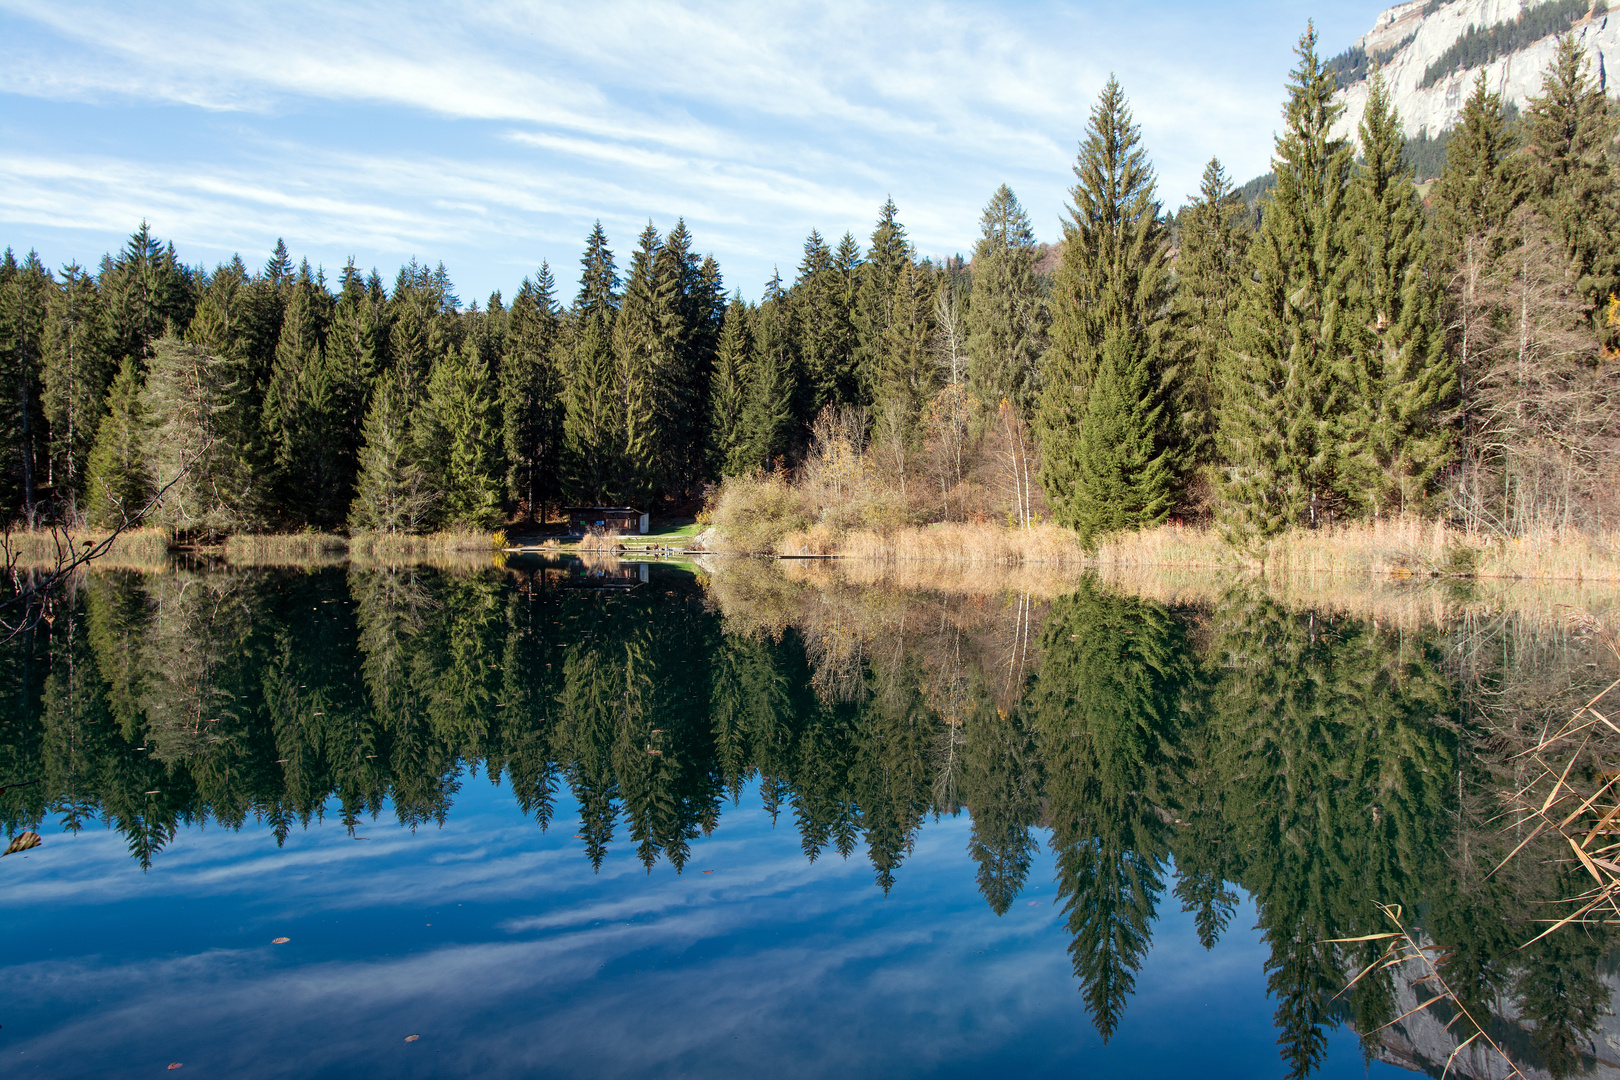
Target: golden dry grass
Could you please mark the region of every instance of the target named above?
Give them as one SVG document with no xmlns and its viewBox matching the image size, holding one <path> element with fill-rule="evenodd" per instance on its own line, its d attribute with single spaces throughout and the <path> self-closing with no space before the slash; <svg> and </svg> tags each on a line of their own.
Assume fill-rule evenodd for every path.
<svg viewBox="0 0 1620 1080">
<path fill-rule="evenodd" d="M 1576 582 L 1620 582 L 1620 534 L 1592 535 L 1580 532 L 1546 532 L 1512 540 L 1471 536 L 1442 524 L 1409 517 L 1285 533 L 1250 553 L 1232 547 L 1215 530 L 1167 525 L 1103 538 L 1094 553 L 1084 553 L 1075 534 L 1047 523 L 1021 530 L 988 523 L 948 523 L 880 531 L 861 529 L 837 531 L 820 524 L 776 534 L 770 551 L 783 557 L 834 556 L 891 562 L 947 563 L 970 566 L 1028 564 L 1091 567 L 1105 573 L 1136 567 L 1250 570 L 1272 575 L 1350 574 L 1402 578 L 1441 576 Z"/>
<path fill-rule="evenodd" d="M 6 540 L 20 567 L 35 568 L 51 567 L 71 557 L 71 553 L 99 543 L 109 535 L 109 530 L 42 530 L 21 530 L 7 534 Z M 151 571 L 163 570 L 169 563 L 169 536 L 164 530 L 152 528 L 127 531 L 118 536 L 109 550 L 92 565 L 115 569 Z"/>
</svg>

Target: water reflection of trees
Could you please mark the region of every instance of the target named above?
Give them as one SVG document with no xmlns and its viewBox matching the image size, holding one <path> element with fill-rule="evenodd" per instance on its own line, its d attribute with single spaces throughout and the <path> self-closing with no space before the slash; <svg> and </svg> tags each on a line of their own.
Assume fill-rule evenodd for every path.
<svg viewBox="0 0 1620 1080">
<path fill-rule="evenodd" d="M 332 814 L 350 828 L 388 808 L 411 828 L 445 821 L 460 786 L 478 776 L 509 785 L 523 810 L 547 828 L 564 787 L 580 808 L 579 843 L 597 867 L 617 840 L 647 865 L 685 866 L 693 839 L 717 827 L 724 802 L 754 784 L 772 815 L 790 815 L 807 858 L 864 851 L 879 886 L 891 888 L 927 817 L 967 810 L 978 888 L 1001 915 L 1027 885 L 1042 829 L 1050 836 L 1076 979 L 1093 1022 L 1106 1039 L 1123 1017 L 1168 888 L 1211 948 L 1233 920 L 1242 889 L 1256 904 L 1283 1056 L 1293 1076 L 1320 1064 L 1329 1028 L 1346 1020 L 1368 1033 L 1405 1009 L 1410 990 L 1388 973 L 1340 990 L 1376 949 L 1326 942 L 1383 930 L 1374 902 L 1402 903 L 1446 953 L 1446 975 L 1481 1016 L 1492 1012 L 1526 1060 L 1565 1076 L 1591 1057 L 1589 1034 L 1608 1003 L 1605 934 L 1566 934 L 1517 951 L 1534 933 L 1534 904 L 1556 896 L 1568 871 L 1549 858 L 1488 874 L 1503 852 L 1488 794 L 1512 780 L 1514 738 L 1591 681 L 1580 648 L 1500 616 L 1416 631 L 1292 609 L 1242 587 L 1209 606 L 1176 610 L 1088 583 L 1053 601 L 794 585 L 755 567 L 707 588 L 671 573 L 630 591 L 575 591 L 543 571 L 460 573 L 423 569 L 89 577 L 74 609 L 0 657 L 7 720 L 0 727 L 0 781 L 45 780 L 0 796 L 8 833 L 54 818 L 70 829 L 100 817 L 120 832 L 145 867 L 186 824 L 268 822 L 277 837 Z"/>
</svg>

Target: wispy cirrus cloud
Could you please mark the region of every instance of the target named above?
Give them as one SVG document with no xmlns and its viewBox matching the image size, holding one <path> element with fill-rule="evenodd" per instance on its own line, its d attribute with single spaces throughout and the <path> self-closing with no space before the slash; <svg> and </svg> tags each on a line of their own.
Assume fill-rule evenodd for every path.
<svg viewBox="0 0 1620 1080">
<path fill-rule="evenodd" d="M 1127 4 L 712 4 L 676 3 L 389 5 L 52 4 L 35 0 L 0 0 L 0 33 L 9 43 L 1 70 L 0 171 L 23 185 L 0 200 L 0 222 L 14 245 L 38 245 L 49 259 L 91 258 L 144 218 L 194 252 L 267 251 L 278 235 L 316 261 L 388 265 L 411 256 L 446 260 L 469 296 L 504 287 L 542 259 L 570 267 L 592 219 L 601 217 L 622 250 L 649 217 L 665 228 L 682 215 L 736 284 L 754 295 L 773 265 L 791 267 L 806 232 L 867 234 L 880 201 L 892 194 L 919 249 L 936 255 L 971 249 L 982 202 L 1004 180 L 1026 200 L 1041 236 L 1055 238 L 1074 152 L 1092 100 L 1111 71 L 1122 79 L 1161 175 L 1161 196 L 1172 206 L 1195 187 L 1204 161 L 1219 154 L 1240 180 L 1265 168 L 1291 52 L 1309 9 L 1285 0 L 1251 0 L 1217 8 L 1175 0 L 1147 12 Z M 1337 51 L 1370 23 L 1378 5 L 1340 0 L 1323 29 L 1324 50 Z"/>
</svg>

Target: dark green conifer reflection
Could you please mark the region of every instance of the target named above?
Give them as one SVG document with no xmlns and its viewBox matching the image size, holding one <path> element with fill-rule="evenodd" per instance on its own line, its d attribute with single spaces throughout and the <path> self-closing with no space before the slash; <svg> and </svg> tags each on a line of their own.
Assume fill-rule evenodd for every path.
<svg viewBox="0 0 1620 1080">
<path fill-rule="evenodd" d="M 1564 1077 L 1590 1065 L 1589 1037 L 1609 1004 L 1606 931 L 1567 934 L 1518 949 L 1537 932 L 1538 905 L 1577 890 L 1567 866 L 1543 858 L 1491 873 L 1504 851 L 1491 794 L 1512 778 L 1503 724 L 1532 727 L 1595 678 L 1585 653 L 1512 620 L 1407 630 L 1286 606 L 1256 588 L 1236 588 L 1210 604 L 1176 609 L 1088 582 L 1045 607 L 1026 596 L 961 599 L 769 580 L 744 589 L 663 570 L 632 588 L 606 588 L 566 566 L 532 564 L 474 571 L 423 568 L 89 576 L 68 612 L 0 653 L 0 787 L 0 813 L 7 830 L 106 821 L 149 868 L 181 828 L 209 820 L 233 829 L 263 821 L 278 839 L 332 815 L 350 830 L 386 812 L 411 829 L 444 823 L 466 782 L 504 783 L 541 829 L 553 827 L 564 794 L 578 805 L 578 847 L 599 868 L 617 843 L 647 867 L 686 868 L 695 838 L 719 828 L 727 802 L 755 785 L 768 812 L 796 831 L 805 857 L 865 858 L 880 889 L 893 890 L 929 817 L 969 813 L 967 852 L 989 911 L 1004 915 L 1027 888 L 1047 837 L 1082 1007 L 1106 1040 L 1124 1020 L 1168 889 L 1212 949 L 1250 899 L 1266 946 L 1280 1052 L 1291 1076 L 1312 1073 L 1336 1024 L 1369 1034 L 1417 1000 L 1400 973 L 1380 973 L 1340 993 L 1378 947 L 1327 942 L 1385 930 L 1376 903 L 1396 903 L 1445 951 L 1445 973 L 1478 1016 L 1512 1005 L 1494 1035 L 1532 1064 Z"/>
<path fill-rule="evenodd" d="M 1150 932 L 1170 850 L 1168 805 L 1178 757 L 1177 695 L 1186 678 L 1187 657 L 1179 627 L 1164 608 L 1146 601 L 1109 596 L 1088 580 L 1076 595 L 1055 603 L 1042 639 L 1042 664 L 1031 700 L 1044 760 L 1053 848 L 1057 854 L 1059 889 L 1073 940 L 1069 950 L 1090 1014 L 1105 1041 L 1115 1032 L 1150 944 Z"/>
</svg>

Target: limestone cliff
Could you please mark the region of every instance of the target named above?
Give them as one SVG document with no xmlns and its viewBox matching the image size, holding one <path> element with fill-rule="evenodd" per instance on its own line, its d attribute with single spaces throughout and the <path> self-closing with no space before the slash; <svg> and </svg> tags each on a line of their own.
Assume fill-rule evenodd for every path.
<svg viewBox="0 0 1620 1080">
<path fill-rule="evenodd" d="M 1425 73 L 1473 27 L 1483 31 L 1500 23 L 1514 23 L 1524 14 L 1558 0 L 1412 0 L 1383 11 L 1370 32 L 1355 44 L 1370 57 L 1385 56 L 1383 71 L 1393 90 L 1394 101 L 1409 137 L 1425 130 L 1432 136 L 1455 125 L 1479 70 L 1485 70 L 1490 87 L 1521 108 L 1540 90 L 1542 75 L 1554 55 L 1555 37 L 1548 35 L 1474 68 L 1460 67 L 1424 87 Z M 1600 2 L 1597 13 L 1584 4 L 1569 28 L 1589 56 L 1593 74 L 1606 86 L 1606 64 L 1620 54 L 1620 11 L 1606 12 Z M 1363 76 L 1339 94 L 1348 107 L 1339 127 L 1339 134 L 1354 134 L 1365 105 L 1369 85 Z"/>
</svg>

